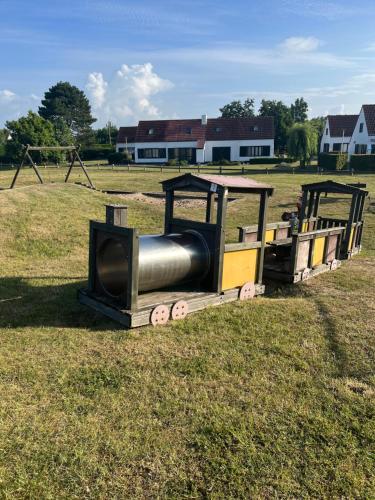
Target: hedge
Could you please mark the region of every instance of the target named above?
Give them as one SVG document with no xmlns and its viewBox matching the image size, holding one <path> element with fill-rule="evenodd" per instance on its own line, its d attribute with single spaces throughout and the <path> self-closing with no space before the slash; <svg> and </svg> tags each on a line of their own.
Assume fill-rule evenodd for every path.
<svg viewBox="0 0 375 500">
<path fill-rule="evenodd" d="M 85 147 L 80 150 L 80 155 L 82 159 L 87 161 L 90 160 L 106 160 L 110 154 L 115 152 L 115 146 L 96 144 L 91 147 Z"/>
<path fill-rule="evenodd" d="M 269 157 L 265 157 L 267 158 L 253 158 L 249 160 L 249 164 L 262 164 L 266 165 L 273 164 L 278 164 L 282 162 L 287 163 L 293 163 L 294 161 L 293 159 L 289 158 Z"/>
<path fill-rule="evenodd" d="M 348 155 L 344 153 L 337 154 L 327 153 L 320 153 L 318 159 L 318 164 L 321 169 L 328 171 L 337 171 L 345 169 L 347 165 L 348 161 Z"/>
<path fill-rule="evenodd" d="M 107 159 L 109 164 L 118 164 L 116 165 L 123 164 L 127 164 L 132 162 L 132 158 L 131 155 L 124 152 L 111 152 L 110 154 L 109 152 Z"/>
<path fill-rule="evenodd" d="M 350 159 L 350 168 L 356 171 L 364 172 L 366 171 L 370 171 L 374 172 L 375 170 L 375 154 L 371 154 L 373 155 L 352 155 Z"/>
</svg>

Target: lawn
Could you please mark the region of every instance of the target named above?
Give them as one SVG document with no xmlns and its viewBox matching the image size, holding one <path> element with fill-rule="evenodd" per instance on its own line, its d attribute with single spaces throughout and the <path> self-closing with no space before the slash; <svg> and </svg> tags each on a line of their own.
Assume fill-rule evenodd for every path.
<svg viewBox="0 0 375 500">
<path fill-rule="evenodd" d="M 337 270 L 296 286 L 270 286 L 268 296 L 209 309 L 163 327 L 127 331 L 78 304 L 75 295 L 87 278 L 88 219 L 103 219 L 105 203 L 124 201 L 129 207 L 130 224 L 150 233 L 162 229 L 163 205 L 106 195 L 73 185 L 55 184 L 27 186 L 32 179 L 30 170 L 20 173 L 20 189 L 0 191 L 0 445 L 0 495 L 4 498 L 297 498 L 374 498 L 375 378 L 374 374 L 375 330 L 374 206 L 367 208 L 363 253 Z M 318 176 L 277 174 L 255 177 L 276 187 L 270 208 L 270 220 L 279 220 L 281 212 L 294 207 L 300 184 L 322 178 Z M 98 187 L 142 191 L 160 190 L 159 182 L 172 174 L 99 171 L 91 173 Z M 256 200 L 246 196 L 230 204 L 228 240 L 235 240 L 237 224 L 255 221 Z M 373 199 L 375 195 L 375 176 L 339 177 L 344 182 L 366 181 Z M 334 215 L 343 209 L 343 202 L 323 202 L 324 213 Z M 63 178 L 63 171 L 46 170 L 51 181 Z M 0 187 L 6 187 L 11 173 L 0 172 Z M 181 208 L 182 215 L 198 212 L 199 208 Z M 74 180 L 84 180 L 76 172 Z"/>
</svg>

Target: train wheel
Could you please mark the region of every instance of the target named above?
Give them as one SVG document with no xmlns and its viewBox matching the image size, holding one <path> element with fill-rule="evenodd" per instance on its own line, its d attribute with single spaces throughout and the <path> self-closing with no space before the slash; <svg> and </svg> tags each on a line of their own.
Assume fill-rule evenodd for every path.
<svg viewBox="0 0 375 500">
<path fill-rule="evenodd" d="M 171 312 L 171 316 L 173 320 L 177 320 L 184 319 L 187 315 L 189 311 L 189 307 L 187 302 L 183 300 L 180 300 L 173 305 Z"/>
<path fill-rule="evenodd" d="M 162 325 L 166 324 L 168 322 L 169 316 L 169 310 L 167 306 L 162 304 L 154 308 L 151 314 L 151 318 L 150 318 L 152 326 Z"/>
<path fill-rule="evenodd" d="M 255 286 L 253 282 L 247 282 L 241 287 L 239 295 L 239 299 L 241 300 L 245 300 L 252 299 L 255 295 Z"/>
</svg>

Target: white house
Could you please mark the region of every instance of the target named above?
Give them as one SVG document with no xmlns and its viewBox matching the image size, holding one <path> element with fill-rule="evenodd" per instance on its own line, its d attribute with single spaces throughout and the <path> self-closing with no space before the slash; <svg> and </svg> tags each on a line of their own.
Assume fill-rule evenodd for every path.
<svg viewBox="0 0 375 500">
<path fill-rule="evenodd" d="M 320 146 L 320 152 L 324 153 L 335 152 L 348 152 L 351 139 L 358 119 L 358 115 L 329 115 L 326 119 Z"/>
<path fill-rule="evenodd" d="M 140 121 L 137 127 L 120 127 L 115 151 L 123 151 L 127 149 L 134 153 L 134 162 L 139 163 L 164 163 L 170 160 L 185 160 L 191 163 L 201 163 L 224 160 L 235 161 L 247 161 L 253 158 L 274 157 L 274 126 L 273 117 L 232 118 L 221 118 L 209 119 L 204 115 L 200 119 Z"/>
<path fill-rule="evenodd" d="M 375 154 L 375 104 L 370 105 L 363 105 L 355 126 L 349 148 L 349 154 Z"/>
</svg>

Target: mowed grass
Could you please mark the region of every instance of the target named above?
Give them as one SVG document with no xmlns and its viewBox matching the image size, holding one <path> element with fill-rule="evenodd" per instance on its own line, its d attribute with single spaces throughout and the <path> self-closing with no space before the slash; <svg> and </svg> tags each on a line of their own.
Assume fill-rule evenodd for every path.
<svg viewBox="0 0 375 500">
<path fill-rule="evenodd" d="M 374 416 L 375 384 L 374 369 L 375 333 L 374 206 L 367 210 L 363 253 L 338 269 L 297 286 L 272 285 L 268 297 L 211 308 L 164 327 L 127 331 L 78 304 L 75 295 L 87 278 L 88 219 L 104 219 L 104 204 L 120 199 L 72 185 L 54 184 L 0 192 L 0 493 L 3 498 L 297 498 L 374 498 Z M 255 177 L 276 186 L 270 209 L 270 220 L 279 220 L 281 212 L 294 207 L 300 184 L 322 178 L 318 176 L 276 175 Z M 159 182 L 166 174 L 96 172 L 93 179 L 104 188 L 110 184 L 120 190 L 125 185 L 139 191 L 160 190 Z M 163 206 L 128 200 L 130 223 L 147 233 L 162 230 Z M 228 239 L 235 240 L 237 224 L 255 220 L 257 202 L 249 196 L 230 203 Z M 327 199 L 322 206 L 323 213 L 341 213 L 344 202 L 331 203 Z M 375 176 L 361 176 L 375 196 Z M 197 215 L 199 210 L 184 209 L 181 213 Z M 350 183 L 357 178 L 339 178 Z M 24 182 L 31 172 L 24 171 Z"/>
</svg>

